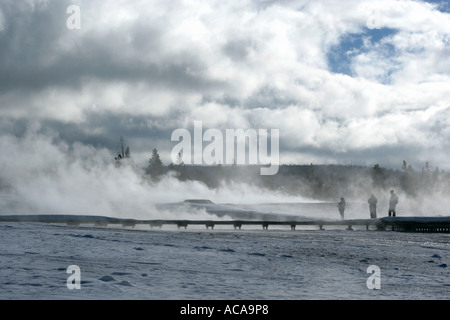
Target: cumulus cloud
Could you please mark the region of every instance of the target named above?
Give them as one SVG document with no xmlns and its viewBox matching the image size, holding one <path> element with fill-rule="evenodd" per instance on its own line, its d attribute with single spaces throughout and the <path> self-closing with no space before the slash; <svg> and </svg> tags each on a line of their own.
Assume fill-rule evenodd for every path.
<svg viewBox="0 0 450 320">
<path fill-rule="evenodd" d="M 0 115 L 13 121 L 35 119 L 57 131 L 70 143 L 83 136 L 83 142 L 118 139 L 122 130 L 130 133 L 129 138 L 141 160 L 154 147 L 159 147 L 164 155 L 170 154 L 170 132 L 176 128 L 192 126 L 194 120 L 202 120 L 205 126 L 219 128 L 280 128 L 281 160 L 302 163 L 305 159 L 326 162 L 378 163 L 394 166 L 406 155 L 415 157 L 410 162 L 420 162 L 433 151 L 440 160 L 448 150 L 449 132 L 443 128 L 448 119 L 450 62 L 449 53 L 450 15 L 438 4 L 419 1 L 250 1 L 229 2 L 217 1 L 78 1 L 5 0 L 0 5 Z M 74 4 L 81 8 L 81 30 L 70 30 L 66 28 L 67 7 Z M 395 151 L 389 160 L 384 157 L 383 148 Z M 415 149 L 405 153 L 405 145 Z"/>
</svg>

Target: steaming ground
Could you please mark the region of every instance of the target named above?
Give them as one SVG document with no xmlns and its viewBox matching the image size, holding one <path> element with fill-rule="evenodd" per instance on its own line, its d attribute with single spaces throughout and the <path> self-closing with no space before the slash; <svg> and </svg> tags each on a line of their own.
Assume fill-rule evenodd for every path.
<svg viewBox="0 0 450 320">
<path fill-rule="evenodd" d="M 100 215 L 123 218 L 149 219 L 172 218 L 192 218 L 191 214 L 198 218 L 202 218 L 202 209 L 191 212 L 170 211 L 154 206 L 163 203 L 177 203 L 189 198 L 206 198 L 218 203 L 304 202 L 301 196 L 294 197 L 267 191 L 250 184 L 237 183 L 226 185 L 216 190 L 209 189 L 205 184 L 195 181 L 181 182 L 170 173 L 157 182 L 150 181 L 144 174 L 143 170 L 131 161 L 119 167 L 115 166 L 114 156 L 110 151 L 76 143 L 71 146 L 59 141 L 57 135 L 36 133 L 39 128 L 31 128 L 22 138 L 6 134 L 0 135 L 0 145 L 3 150 L 9 150 L 0 156 L 0 206 L 1 214 L 83 214 Z"/>
<path fill-rule="evenodd" d="M 260 188 L 256 185 L 245 183 L 235 183 L 223 184 L 219 189 L 209 189 L 205 184 L 195 181 L 180 182 L 177 178 L 171 175 L 166 175 L 158 182 L 149 181 L 140 167 L 131 162 L 118 168 L 113 161 L 114 156 L 110 151 L 76 143 L 69 145 L 61 141 L 56 133 L 39 133 L 40 128 L 37 124 L 20 137 L 4 133 L 0 135 L 0 146 L 3 151 L 0 157 L 0 214 L 68 214 L 99 215 L 122 218 L 149 219 L 213 219 L 218 217 L 204 208 L 183 208 L 160 205 L 182 203 L 184 199 L 200 198 L 212 200 L 216 204 L 230 204 L 230 206 L 246 206 L 244 210 L 253 210 L 269 213 L 289 214 L 333 219 L 339 216 L 334 203 L 330 203 L 327 208 L 316 211 L 314 206 L 306 207 L 305 203 L 316 202 L 298 195 L 293 196 Z M 400 200 L 398 208 L 399 215 L 423 215 L 427 216 L 448 215 L 449 197 L 432 195 L 418 199 L 408 199 L 398 190 Z M 357 197 L 347 198 L 346 218 L 368 218 L 367 200 L 370 195 L 370 191 L 356 190 Z M 377 194 L 379 201 L 379 211 L 382 216 L 387 212 L 388 190 L 380 190 Z M 361 185 L 371 185 L 370 180 Z"/>
</svg>

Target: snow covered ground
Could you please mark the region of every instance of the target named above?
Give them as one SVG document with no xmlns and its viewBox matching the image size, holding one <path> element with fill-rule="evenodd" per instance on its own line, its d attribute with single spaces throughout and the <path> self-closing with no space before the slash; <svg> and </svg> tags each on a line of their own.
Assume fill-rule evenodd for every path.
<svg viewBox="0 0 450 320">
<path fill-rule="evenodd" d="M 169 227 L 142 230 L 83 227 L 35 223 L 0 223 L 0 299 L 235 299 L 450 299 L 450 234 L 405 233 L 392 231 L 350 230 L 329 227 L 325 230 L 290 230 L 283 228 L 265 230 L 250 227 L 238 230 L 225 226 L 211 230 L 199 226 L 180 230 Z M 80 268 L 81 289 L 67 289 L 67 279 L 72 275 L 67 273 L 67 268 L 73 264 Z M 379 267 L 380 289 L 368 289 L 367 280 L 373 275 L 366 271 L 372 264 Z"/>
</svg>

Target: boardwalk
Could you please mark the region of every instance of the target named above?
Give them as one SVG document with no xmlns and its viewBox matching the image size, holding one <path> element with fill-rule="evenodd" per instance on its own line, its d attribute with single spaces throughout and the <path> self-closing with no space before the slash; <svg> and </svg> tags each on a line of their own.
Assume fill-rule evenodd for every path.
<svg viewBox="0 0 450 320">
<path fill-rule="evenodd" d="M 123 227 L 133 227 L 137 225 L 147 225 L 151 228 L 157 227 L 161 228 L 165 225 L 174 225 L 180 228 L 186 228 L 190 225 L 202 225 L 209 229 L 219 225 L 227 225 L 232 226 L 236 229 L 240 229 L 246 226 L 260 226 L 264 229 L 268 229 L 271 226 L 289 226 L 291 230 L 295 230 L 297 226 L 315 226 L 319 229 L 323 230 L 326 226 L 345 226 L 347 230 L 352 230 L 354 226 L 364 226 L 368 231 L 370 227 L 377 230 L 385 230 L 415 232 L 450 232 L 450 217 L 389 217 L 374 219 L 321 220 L 322 219 L 303 220 L 197 220 L 167 220 L 163 219 L 145 220 L 116 218 L 101 216 L 77 215 L 9 215 L 7 216 L 0 216 L 0 222 L 22 222 L 55 223 L 73 225 L 91 224 L 98 227 L 105 227 L 109 225 L 120 225 Z"/>
</svg>

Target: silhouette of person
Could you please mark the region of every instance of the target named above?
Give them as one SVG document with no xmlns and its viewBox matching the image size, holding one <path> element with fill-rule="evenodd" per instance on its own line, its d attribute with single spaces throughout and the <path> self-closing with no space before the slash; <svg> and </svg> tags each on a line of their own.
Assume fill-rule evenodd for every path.
<svg viewBox="0 0 450 320">
<path fill-rule="evenodd" d="M 345 199 L 342 197 L 340 202 L 337 205 L 338 209 L 340 213 L 341 219 L 344 219 L 344 213 L 346 205 Z"/>
<path fill-rule="evenodd" d="M 375 194 L 371 194 L 371 196 L 368 200 L 370 213 L 370 217 L 372 218 L 376 218 L 377 216 L 376 212 L 377 202 L 377 198 L 373 195 Z"/>
<path fill-rule="evenodd" d="M 398 202 L 398 197 L 395 193 L 394 190 L 391 190 L 390 193 L 391 194 L 389 202 L 389 207 L 388 214 L 390 218 L 391 214 L 394 218 L 396 215 L 396 206 Z"/>
</svg>

